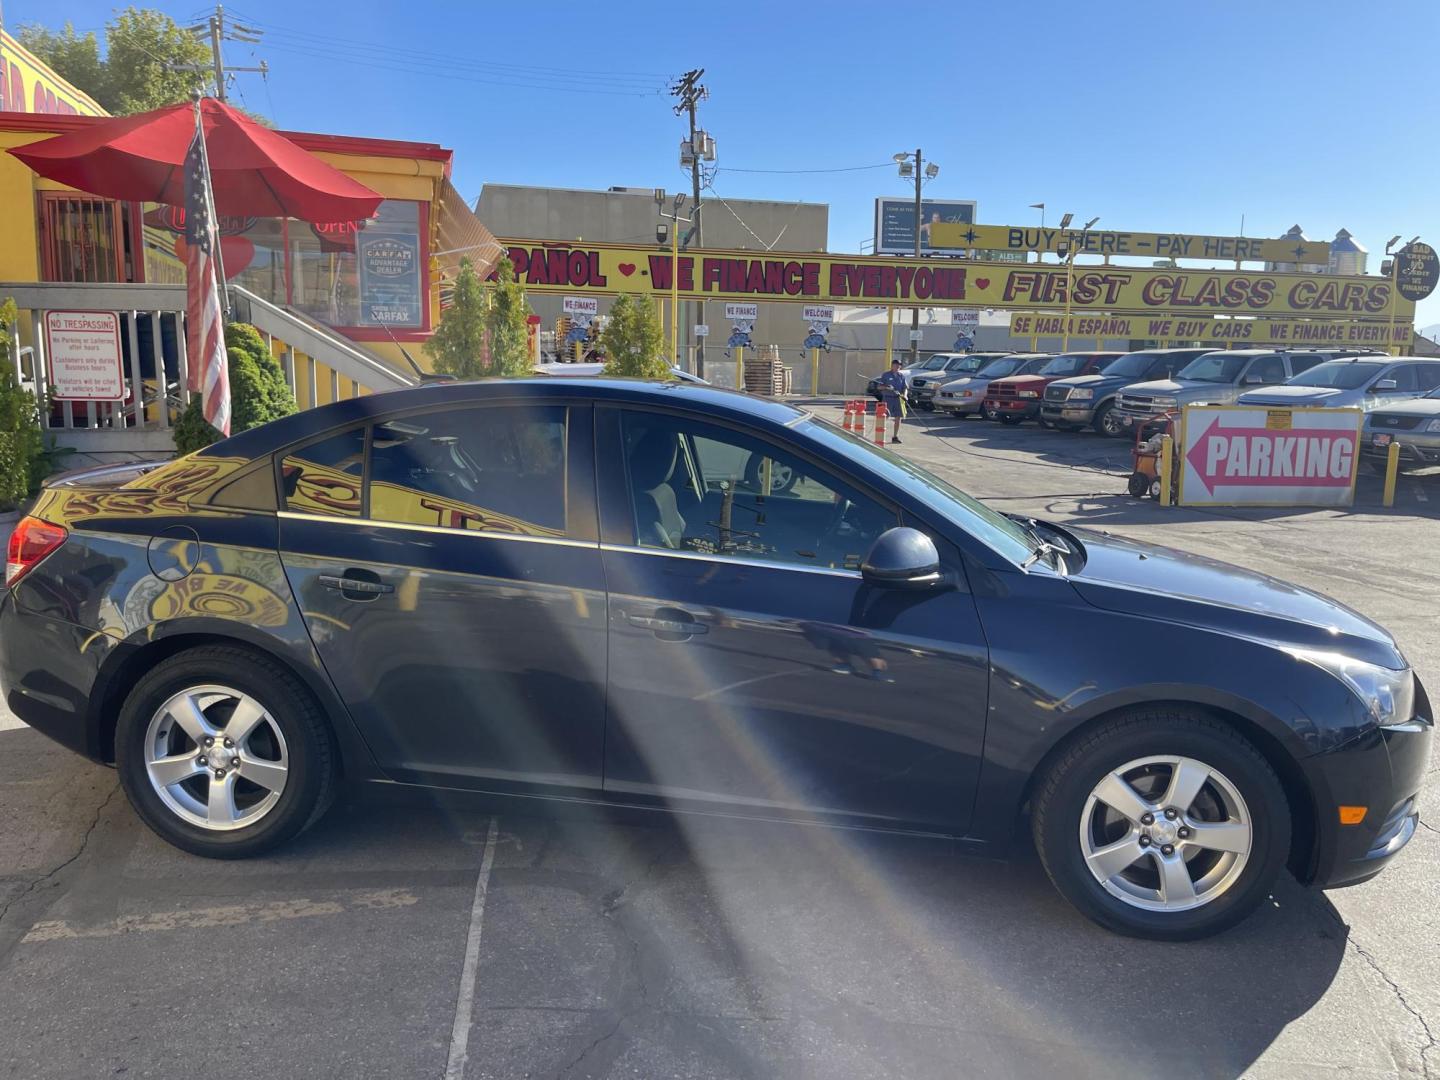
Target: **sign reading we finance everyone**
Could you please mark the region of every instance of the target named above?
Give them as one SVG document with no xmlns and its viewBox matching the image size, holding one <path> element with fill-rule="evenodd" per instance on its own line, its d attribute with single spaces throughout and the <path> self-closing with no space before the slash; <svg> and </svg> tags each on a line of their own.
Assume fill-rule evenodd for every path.
<svg viewBox="0 0 1440 1080">
<path fill-rule="evenodd" d="M 1182 505 L 1345 506 L 1353 502 L 1363 412 L 1350 409 L 1274 409 L 1232 406 L 1186 406 L 1179 440 L 1180 466 L 1179 500 Z"/>
</svg>

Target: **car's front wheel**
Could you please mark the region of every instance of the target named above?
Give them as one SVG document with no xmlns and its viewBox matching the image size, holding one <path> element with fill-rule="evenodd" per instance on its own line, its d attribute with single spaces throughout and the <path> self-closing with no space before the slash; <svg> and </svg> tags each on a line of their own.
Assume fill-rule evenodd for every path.
<svg viewBox="0 0 1440 1080">
<path fill-rule="evenodd" d="M 193 854 L 222 858 L 247 857 L 285 842 L 317 819 L 328 805 L 335 786 L 335 752 L 330 730 L 309 692 L 287 669 L 267 658 L 237 647 L 209 646 L 186 650 L 166 659 L 138 681 L 124 702 L 116 728 L 116 767 L 129 800 L 142 819 L 166 841 Z"/>
<path fill-rule="evenodd" d="M 1291 824 L 1288 805 L 1277 775 L 1256 747 L 1230 726 L 1202 712 L 1160 709 L 1138 711 L 1106 721 L 1077 740 L 1040 778 L 1033 804 L 1032 829 L 1041 860 L 1056 887 L 1078 910 L 1099 924 L 1118 933 L 1163 940 L 1187 940 L 1215 934 L 1245 918 L 1269 893 L 1289 849 Z"/>
</svg>

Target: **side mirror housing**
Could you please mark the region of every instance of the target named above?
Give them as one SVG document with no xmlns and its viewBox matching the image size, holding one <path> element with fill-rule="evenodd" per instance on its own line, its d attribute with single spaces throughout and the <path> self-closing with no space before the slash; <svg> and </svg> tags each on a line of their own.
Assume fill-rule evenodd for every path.
<svg viewBox="0 0 1440 1080">
<path fill-rule="evenodd" d="M 1381 393 L 1398 390 L 1398 384 L 1397 380 L 1390 378 L 1377 380 L 1374 384 L 1372 388 L 1374 392 Z"/>
<path fill-rule="evenodd" d="M 877 538 L 861 564 L 862 577 L 867 584 L 878 587 L 910 589 L 925 589 L 932 588 L 942 583 L 939 554 L 933 541 L 923 533 L 908 527 L 896 527 L 886 531 Z"/>
<path fill-rule="evenodd" d="M 1251 372 L 1245 375 L 1242 380 L 1242 385 L 1263 385 L 1263 380 L 1259 374 Z"/>
</svg>

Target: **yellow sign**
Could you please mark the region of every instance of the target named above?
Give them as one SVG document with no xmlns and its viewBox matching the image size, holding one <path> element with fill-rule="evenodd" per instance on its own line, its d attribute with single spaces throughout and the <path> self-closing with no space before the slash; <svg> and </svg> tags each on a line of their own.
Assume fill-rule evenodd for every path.
<svg viewBox="0 0 1440 1080">
<path fill-rule="evenodd" d="M 99 116 L 110 115 L 100 105 L 87 95 L 62 79 L 38 58 L 7 33 L 0 29 L 0 110 L 34 113 Z"/>
<path fill-rule="evenodd" d="M 1152 316 L 1072 315 L 1069 319 L 1068 336 L 1079 338 L 1120 338 L 1165 341 L 1194 341 L 1222 346 L 1281 345 L 1302 348 L 1341 346 L 1384 348 L 1388 333 L 1392 345 L 1409 346 L 1414 328 L 1408 323 L 1391 326 L 1386 321 L 1272 319 L 1268 318 L 1218 319 L 1209 317 L 1177 318 L 1165 313 Z M 1044 336 L 1053 338 L 1067 333 L 1065 315 L 1016 314 L 1011 318 L 1011 334 L 1018 337 Z"/>
<path fill-rule="evenodd" d="M 681 298 L 873 306 L 916 306 L 1064 310 L 1072 276 L 1067 266 L 952 259 L 879 257 L 812 253 L 694 250 L 673 261 L 670 253 L 647 247 L 503 240 L 519 280 L 526 289 L 539 292 L 670 295 L 672 272 Z M 1072 311 L 1086 313 L 1352 318 L 1388 318 L 1393 287 L 1389 279 L 1374 277 L 1108 266 L 1073 267 Z M 1395 304 L 1396 321 L 1413 322 L 1414 302 L 1401 298 Z"/>
<path fill-rule="evenodd" d="M 1204 259 L 1228 261 L 1258 261 L 1325 266 L 1328 262 L 1329 244 L 1322 242 L 1230 236 L 1149 233 L 1122 231 L 1039 228 L 940 222 L 930 226 L 931 247 L 936 248 L 1055 253 L 1064 245 L 1078 254 L 1166 259 Z"/>
</svg>

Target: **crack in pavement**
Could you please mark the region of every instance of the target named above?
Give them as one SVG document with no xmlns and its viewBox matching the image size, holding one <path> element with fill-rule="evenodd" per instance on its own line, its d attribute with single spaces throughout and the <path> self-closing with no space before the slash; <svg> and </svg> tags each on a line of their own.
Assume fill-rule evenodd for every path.
<svg viewBox="0 0 1440 1080">
<path fill-rule="evenodd" d="M 1437 1040 L 1422 1012 L 1410 1004 L 1403 989 L 1382 967 L 1373 955 L 1356 941 L 1352 929 L 1347 939 L 1354 950 L 1389 987 L 1401 1005 L 1419 1024 L 1424 1033 L 1426 1044 L 1420 1048 L 1420 1059 L 1422 1075 L 1428 1080 L 1432 1075 L 1429 1063 L 1428 1055 L 1437 1045 Z"/>
<path fill-rule="evenodd" d="M 96 810 L 94 816 L 84 834 L 76 851 L 57 865 L 30 883 L 0 908 L 0 927 L 11 909 L 38 890 L 85 854 L 93 834 L 106 810 L 115 796 L 120 790 L 118 779 Z"/>
</svg>

